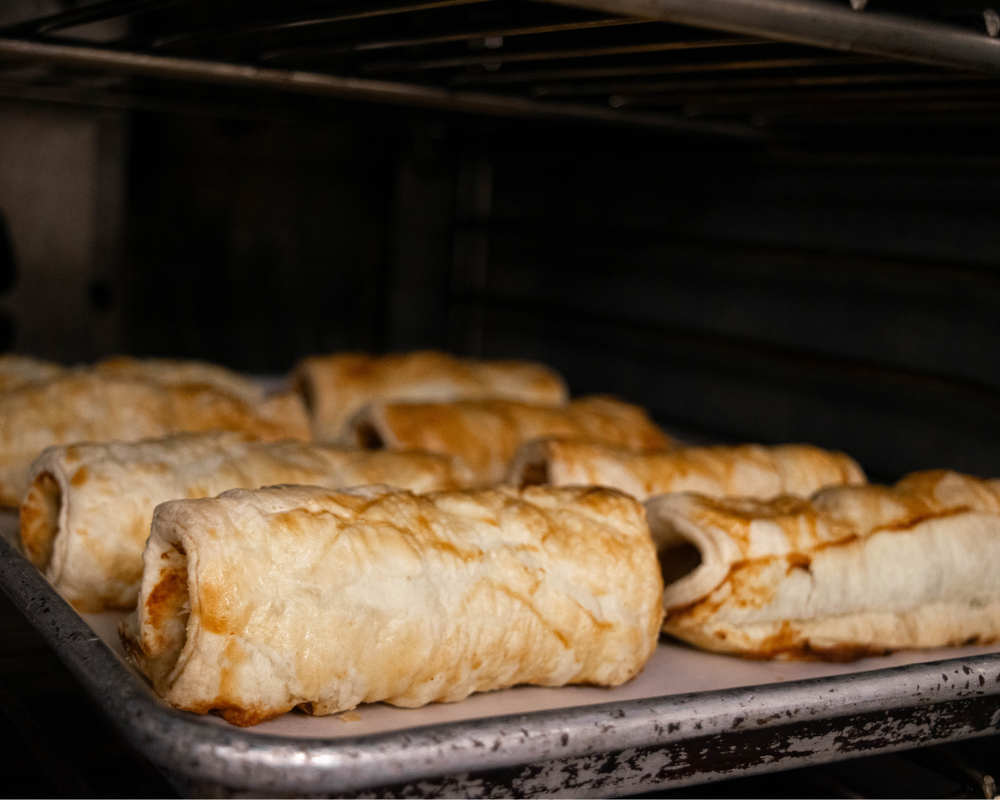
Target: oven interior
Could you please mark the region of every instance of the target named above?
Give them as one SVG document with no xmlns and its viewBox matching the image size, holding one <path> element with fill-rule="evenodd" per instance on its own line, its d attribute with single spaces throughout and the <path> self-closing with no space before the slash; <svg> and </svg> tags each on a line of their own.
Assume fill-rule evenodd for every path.
<svg viewBox="0 0 1000 800">
<path fill-rule="evenodd" d="M 0 18 L 0 347 L 69 363 L 116 353 L 203 358 L 262 375 L 285 373 L 303 355 L 346 349 L 388 351 L 434 347 L 468 355 L 539 359 L 564 373 L 574 393 L 612 392 L 644 405 L 669 430 L 691 441 L 810 442 L 853 454 L 874 479 L 890 480 L 915 469 L 946 467 L 987 476 L 1000 470 L 1000 154 L 1000 15 L 980 2 L 779 0 L 765 5 L 728 0 L 682 2 L 475 0 L 237 2 L 233 0 L 11 0 Z M 5 639 L 6 682 L 24 686 L 34 647 L 25 631 Z M 12 741 L 31 742 L 32 717 L 6 700 Z"/>
</svg>

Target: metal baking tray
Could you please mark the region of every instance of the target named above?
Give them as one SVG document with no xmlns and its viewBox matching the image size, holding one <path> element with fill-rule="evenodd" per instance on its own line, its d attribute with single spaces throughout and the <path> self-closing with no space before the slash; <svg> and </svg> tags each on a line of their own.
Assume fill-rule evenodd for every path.
<svg viewBox="0 0 1000 800">
<path fill-rule="evenodd" d="M 521 687 L 474 696 L 462 702 L 407 710 L 374 703 L 349 714 L 317 718 L 294 712 L 251 729 L 234 728 L 216 717 L 190 714 L 166 706 L 124 661 L 116 630 L 123 613 L 80 615 L 68 605 L 16 548 L 16 515 L 0 516 L 0 584 L 125 736 L 185 794 L 197 796 L 570 796 L 575 797 L 620 795 L 819 763 L 876 751 L 895 750 L 993 733 L 1000 723 L 1000 644 L 923 652 L 907 652 L 845 664 L 751 661 L 705 653 L 663 640 L 641 676 L 618 689 Z"/>
</svg>

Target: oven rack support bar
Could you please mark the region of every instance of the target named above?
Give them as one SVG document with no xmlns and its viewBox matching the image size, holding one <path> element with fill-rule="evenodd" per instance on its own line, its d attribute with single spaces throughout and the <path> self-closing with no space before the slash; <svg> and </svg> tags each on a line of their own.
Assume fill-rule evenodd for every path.
<svg viewBox="0 0 1000 800">
<path fill-rule="evenodd" d="M 268 68 L 214 61 L 160 56 L 100 48 L 0 38 L 0 60 L 44 63 L 68 68 L 113 71 L 152 78 L 198 82 L 357 101 L 426 108 L 438 110 L 520 118 L 560 119 L 634 125 L 687 133 L 716 135 L 751 140 L 765 139 L 765 133 L 748 125 L 687 119 L 679 116 L 642 112 L 620 112 L 613 108 L 567 103 L 548 103 L 525 98 L 370 79 L 338 76 L 319 73 Z"/>
<path fill-rule="evenodd" d="M 892 14 L 854 11 L 846 3 L 841 6 L 815 0 L 541 0 L 553 4 L 595 10 L 644 19 L 687 25 L 832 49 L 946 67 L 1000 74 L 1000 39 L 946 25 Z"/>
</svg>

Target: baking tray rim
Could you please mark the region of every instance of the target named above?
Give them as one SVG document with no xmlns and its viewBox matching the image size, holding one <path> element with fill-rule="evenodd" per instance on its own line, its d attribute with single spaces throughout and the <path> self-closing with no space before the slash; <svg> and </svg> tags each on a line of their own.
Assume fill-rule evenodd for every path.
<svg viewBox="0 0 1000 800">
<path fill-rule="evenodd" d="M 288 737 L 211 724 L 194 715 L 166 706 L 11 543 L 0 537 L 0 585 L 127 739 L 157 767 L 193 782 L 272 792 L 350 792 L 453 774 L 511 767 L 643 747 L 653 747 L 740 730 L 759 729 L 895 709 L 921 707 L 1000 694 L 1000 653 L 926 662 L 841 675 L 475 719 L 335 739 Z"/>
</svg>

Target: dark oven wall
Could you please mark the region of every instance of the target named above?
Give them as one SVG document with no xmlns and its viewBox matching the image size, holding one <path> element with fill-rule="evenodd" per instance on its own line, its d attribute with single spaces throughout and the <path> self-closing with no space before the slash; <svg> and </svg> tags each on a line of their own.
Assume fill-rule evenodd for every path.
<svg viewBox="0 0 1000 800">
<path fill-rule="evenodd" d="M 348 349 L 377 350 L 383 346 L 385 294 L 391 262 L 392 210 L 396 147 L 392 128 L 362 114 L 357 120 L 276 120 L 134 113 L 130 134 L 126 252 L 121 286 L 126 295 L 123 333 L 127 350 L 140 353 L 206 358 L 254 372 L 282 372 L 303 353 Z"/>
<path fill-rule="evenodd" d="M 493 199 L 482 263 L 466 262 L 471 301 L 483 329 L 472 337 L 486 355 L 513 353 L 544 359 L 564 371 L 576 391 L 614 390 L 649 407 L 664 424 L 697 437 L 739 441 L 806 441 L 849 451 L 876 477 L 890 478 L 914 469 L 950 467 L 986 475 L 1000 475 L 1000 352 L 1000 173 L 996 159 L 932 152 L 938 132 L 912 133 L 894 130 L 889 152 L 879 152 L 880 141 L 824 143 L 821 147 L 750 147 L 719 141 L 613 135 L 609 132 L 526 131 L 492 138 Z M 907 143 L 925 152 L 905 156 Z"/>
<path fill-rule="evenodd" d="M 883 150 L 847 139 L 812 148 L 754 144 L 581 124 L 520 123 L 342 104 L 273 114 L 266 103 L 230 114 L 207 99 L 198 113 L 94 112 L 7 103 L 3 113 L 35 120 L 19 142 L 35 155 L 18 168 L 59 202 L 36 199 L 31 225 L 24 221 L 31 180 L 12 193 L 0 179 L 0 204 L 9 220 L 22 281 L 4 305 L 15 321 L 14 349 L 69 361 L 113 352 L 207 358 L 254 372 L 282 372 L 303 354 L 341 349 L 396 350 L 433 346 L 481 356 L 539 358 L 562 370 L 576 393 L 610 391 L 646 405 L 663 424 L 695 441 L 807 441 L 849 451 L 878 479 L 921 468 L 950 467 L 986 475 L 1000 474 L 998 317 L 1000 173 L 995 159 L 927 153 L 930 135 L 908 156 L 905 127 Z M 87 227 L 67 214 L 87 206 L 91 242 L 60 271 L 38 272 L 46 257 L 37 233 Z M 93 170 L 44 157 L 45 146 L 79 154 L 74 137 L 91 143 Z M 63 130 L 62 145 L 41 142 L 40 130 Z M 60 194 L 58 181 L 79 173 L 83 178 Z"/>
</svg>

